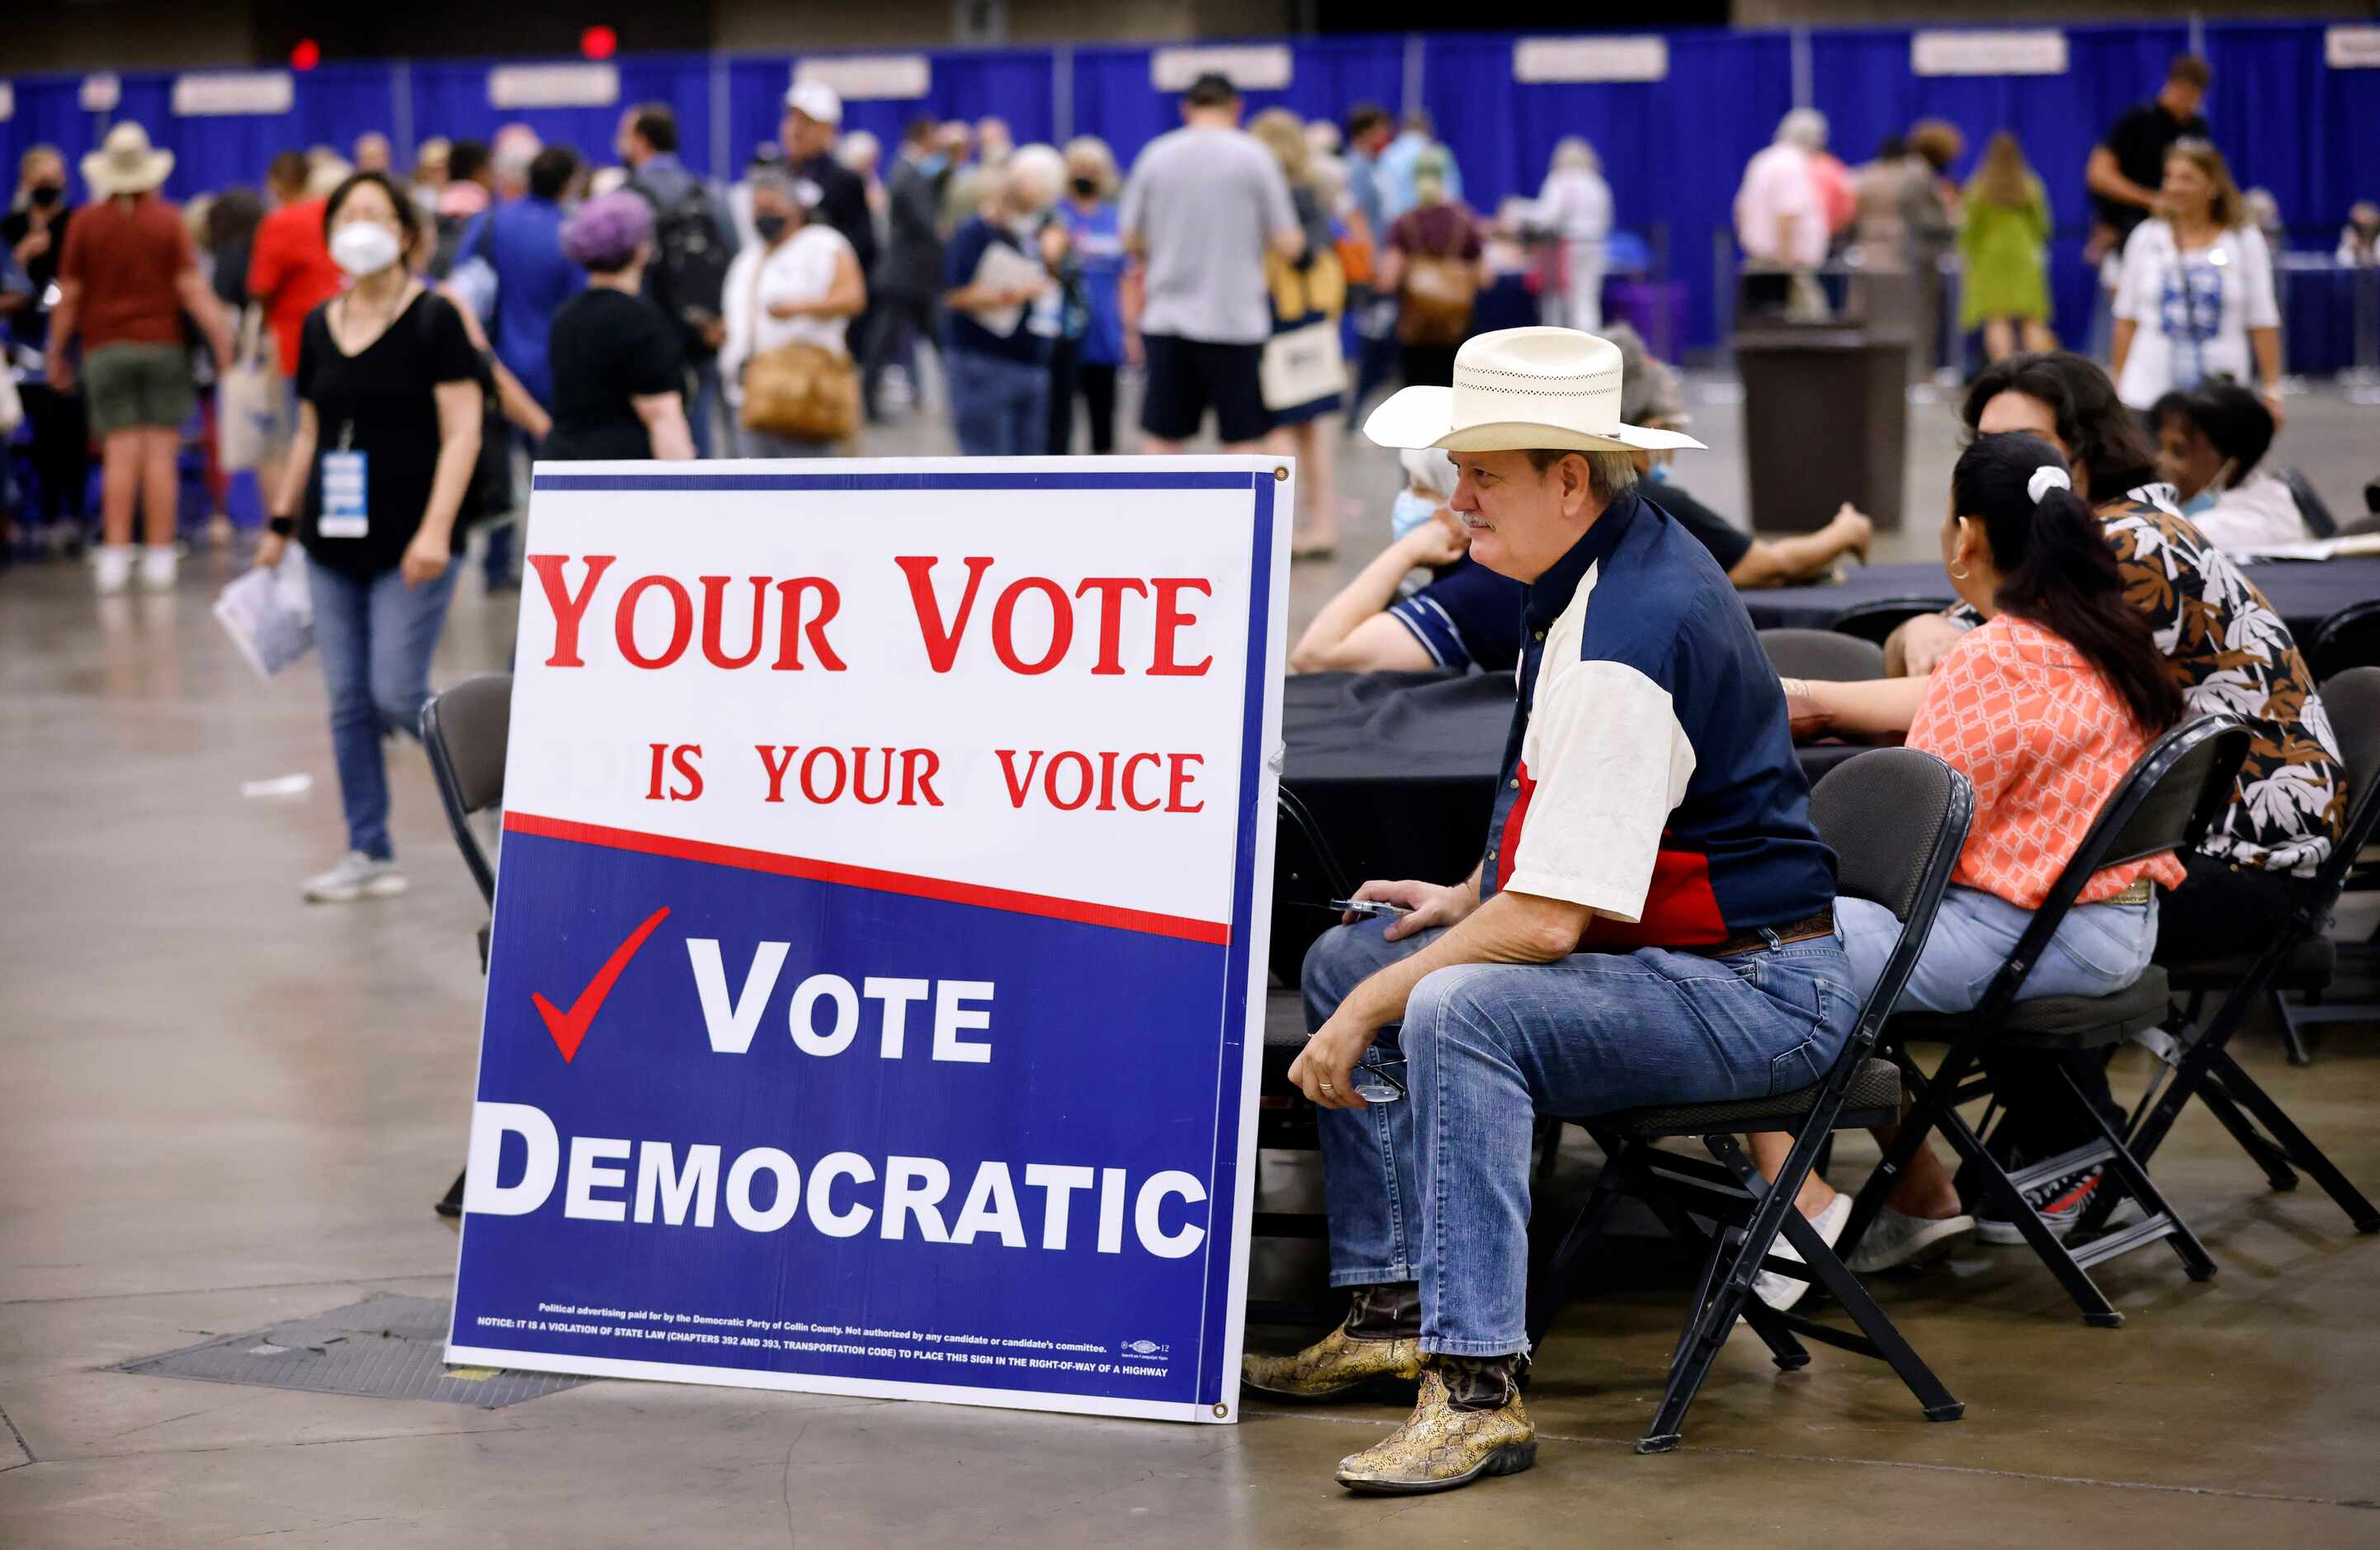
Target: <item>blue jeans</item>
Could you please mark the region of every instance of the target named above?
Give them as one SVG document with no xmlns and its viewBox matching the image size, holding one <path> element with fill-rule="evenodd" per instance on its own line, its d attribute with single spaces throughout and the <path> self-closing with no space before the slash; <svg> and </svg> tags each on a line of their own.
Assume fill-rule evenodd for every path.
<svg viewBox="0 0 2380 1550">
<path fill-rule="evenodd" d="M 725 408 L 724 393 L 715 356 L 693 365 L 694 393 L 685 408 L 697 458 L 709 459 L 716 456 L 730 455 L 729 448 L 719 444 L 718 432 Z"/>
<path fill-rule="evenodd" d="M 2034 917 L 2032 912 L 1983 890 L 1955 885 L 1949 888 L 1896 1009 L 1954 1013 L 1974 1009 Z M 2156 939 L 2156 901 L 2138 905 L 2092 904 L 2070 909 L 2021 988 L 2018 999 L 2062 995 L 2099 997 L 2115 994 L 2136 982 L 2149 962 Z M 1882 905 L 1849 897 L 1837 900 L 1837 916 L 1855 984 L 1863 997 L 1876 985 L 1900 927 Z"/>
<path fill-rule="evenodd" d="M 963 348 L 952 348 L 945 355 L 954 434 L 964 456 L 1037 456 L 1045 450 L 1050 372 L 1046 362 L 1025 362 Z"/>
<path fill-rule="evenodd" d="M 364 578 L 309 560 L 315 634 L 328 692 L 334 752 L 351 849 L 379 860 L 394 859 L 388 826 L 389 799 L 382 738 L 399 731 L 418 737 L 421 707 L 429 697 L 429 667 L 454 590 L 457 567 L 451 564 L 437 580 L 408 589 L 398 568 Z"/>
<path fill-rule="evenodd" d="M 1819 939 L 1721 959 L 1654 948 L 1628 954 L 1579 953 L 1546 965 L 1468 965 L 1437 970 L 1415 987 L 1402 1023 L 1382 1030 L 1366 1062 L 1403 1061 L 1404 1100 L 1319 1115 L 1334 1286 L 1419 1281 L 1425 1351 L 1486 1357 L 1524 1351 L 1533 1121 L 1537 1113 L 1584 1117 L 1659 1102 L 1698 1102 L 1767 1096 L 1817 1081 L 1839 1055 L 1858 1011 L 1849 965 L 1838 941 Z M 1309 1029 L 1317 1029 L 1362 980 L 1435 940 L 1437 930 L 1389 944 L 1378 921 L 1330 930 L 1305 957 L 1302 982 Z"/>
</svg>

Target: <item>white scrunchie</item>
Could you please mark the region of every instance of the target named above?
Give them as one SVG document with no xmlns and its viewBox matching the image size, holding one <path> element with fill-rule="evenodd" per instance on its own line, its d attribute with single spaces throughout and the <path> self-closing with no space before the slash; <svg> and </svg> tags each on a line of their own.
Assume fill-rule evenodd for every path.
<svg viewBox="0 0 2380 1550">
<path fill-rule="evenodd" d="M 2028 497 L 2037 504 L 2044 498 L 2047 491 L 2054 488 L 2070 491 L 2072 487 L 2070 476 L 2065 470 L 2052 465 L 2044 465 L 2035 470 L 2028 483 Z"/>
</svg>

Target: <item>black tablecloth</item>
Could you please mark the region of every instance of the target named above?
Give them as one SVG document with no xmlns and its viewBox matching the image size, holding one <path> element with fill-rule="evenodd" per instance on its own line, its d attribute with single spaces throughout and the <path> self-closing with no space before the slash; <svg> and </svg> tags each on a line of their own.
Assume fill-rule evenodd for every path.
<svg viewBox="0 0 2380 1550">
<path fill-rule="evenodd" d="M 1841 583 L 1774 589 L 1741 593 L 1755 628 L 1825 628 L 1840 611 L 1862 603 L 1908 596 L 1951 597 L 1951 589 L 1938 563 L 1852 567 Z M 2243 567 L 2245 573 L 2273 604 L 2302 647 L 2310 645 L 2317 626 L 2326 617 L 2353 604 L 2380 596 L 2380 557 L 2347 557 L 2320 562 L 2279 562 Z"/>
<path fill-rule="evenodd" d="M 1412 878 L 1451 883 L 1467 875 L 1483 852 L 1513 705 L 1513 684 L 1508 674 L 1312 674 L 1288 678 L 1284 692 L 1282 787 L 1309 811 L 1349 887 L 1370 878 Z M 1331 919 L 1309 908 L 1276 910 L 1274 962 L 1293 964 Z M 1828 743 L 1797 751 L 1812 779 L 1861 749 Z"/>
</svg>

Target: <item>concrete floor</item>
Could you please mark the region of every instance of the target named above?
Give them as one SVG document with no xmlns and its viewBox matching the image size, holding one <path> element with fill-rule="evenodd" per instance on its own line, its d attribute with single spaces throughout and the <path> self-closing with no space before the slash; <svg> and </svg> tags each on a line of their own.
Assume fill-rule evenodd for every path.
<svg viewBox="0 0 2380 1550">
<path fill-rule="evenodd" d="M 337 803 L 315 676 L 261 685 L 237 660 L 205 609 L 232 562 L 199 555 L 174 595 L 94 600 L 79 569 L 54 564 L 0 575 L 0 1546 L 984 1544 L 1180 1545 L 1746 1543 L 2380 1543 L 2380 1345 L 2370 1334 L 2380 1253 L 2316 1193 L 2276 1197 L 2213 1125 L 2193 1113 L 2160 1157 L 2160 1173 L 2223 1268 L 2197 1286 L 2160 1250 L 2102 1267 L 2125 1327 L 2087 1330 L 2022 1250 L 1974 1247 L 1926 1276 L 1881 1281 L 1878 1295 L 1970 1410 L 1961 1423 L 1928 1426 L 1884 1368 L 1820 1349 L 1806 1372 L 1779 1375 L 1747 1337 L 1723 1354 L 1676 1455 L 1637 1458 L 1626 1446 L 1650 1415 L 1683 1291 L 1658 1285 L 1572 1306 L 1546 1349 L 1530 1401 L 1547 1444 L 1534 1472 L 1443 1498 L 1366 1500 L 1341 1494 L 1330 1470 L 1401 1418 L 1396 1406 L 1251 1407 L 1244 1424 L 1212 1429 L 604 1381 L 501 1411 L 206 1385 L 106 1372 L 113 1363 L 389 1291 L 444 1296 L 455 1238 L 427 1208 L 463 1151 L 480 985 L 471 934 L 480 912 L 418 756 L 395 759 L 395 831 L 414 891 L 378 906 L 306 909 L 297 885 L 338 850 Z M 2369 1027 L 2331 1029 L 2315 1068 L 2291 1070 L 2260 1040 L 2245 1058 L 2351 1174 L 2380 1187 L 2380 1050 Z M 442 682 L 506 660 L 513 607 L 467 581 L 437 665 Z M 2342 501 L 2361 486 L 2371 411 L 2312 403 L 2290 433 L 2328 451 L 2315 475 Z M 1293 611 L 1302 623 L 1378 524 L 1392 475 L 1376 453 L 1351 470 L 1367 513 L 1335 567 L 1300 567 Z M 1697 422 L 1716 447 L 1696 491 L 1740 511 L 1732 409 L 1719 403 Z M 1911 485 L 1940 489 L 1951 442 L 1936 409 L 1912 435 Z M 244 800 L 240 783 L 299 771 L 315 780 L 302 800 Z M 1261 1250 L 1259 1271 L 1276 1289 L 1311 1271 L 1312 1251 Z M 880 450 L 940 450 L 938 430 L 887 437 Z M 1577 1188 L 1592 1155 L 1567 1153 L 1556 1193 Z"/>
</svg>

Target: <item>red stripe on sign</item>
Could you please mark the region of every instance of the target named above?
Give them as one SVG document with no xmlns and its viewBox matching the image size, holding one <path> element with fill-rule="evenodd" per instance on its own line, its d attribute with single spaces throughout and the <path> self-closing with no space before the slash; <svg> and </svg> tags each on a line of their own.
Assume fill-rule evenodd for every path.
<svg viewBox="0 0 2380 1550">
<path fill-rule="evenodd" d="M 973 906 L 1222 946 L 1230 941 L 1229 924 L 851 865 L 542 816 L 514 810 L 506 812 L 503 827 L 509 832 Z"/>
</svg>

